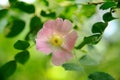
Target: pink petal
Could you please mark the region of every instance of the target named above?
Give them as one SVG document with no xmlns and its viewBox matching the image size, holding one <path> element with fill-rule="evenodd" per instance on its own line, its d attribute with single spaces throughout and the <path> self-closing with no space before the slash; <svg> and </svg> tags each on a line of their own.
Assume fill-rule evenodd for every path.
<svg viewBox="0 0 120 80">
<path fill-rule="evenodd" d="M 76 41 L 78 36 L 77 37 L 77 32 L 75 31 L 70 32 L 67 36 L 66 34 L 65 39 L 63 46 L 62 44 L 62 47 L 68 50 L 72 50 L 74 47 L 74 45 Z"/>
<path fill-rule="evenodd" d="M 61 18 L 57 18 L 55 21 L 55 27 L 57 32 L 61 32 L 62 27 L 63 23 L 63 19 Z"/>
<path fill-rule="evenodd" d="M 50 54 L 51 52 L 50 46 L 47 42 L 43 41 L 41 41 L 38 39 L 36 39 L 36 46 L 37 50 L 44 52 L 46 54 Z"/>
<path fill-rule="evenodd" d="M 54 52 L 52 56 L 53 56 L 52 59 L 53 64 L 57 66 L 62 64 L 69 60 L 73 57 L 72 53 L 65 50 L 59 50 L 55 52 Z"/>
<path fill-rule="evenodd" d="M 62 18 L 58 18 L 55 20 L 49 20 L 42 26 L 45 28 L 50 29 L 54 32 L 56 33 L 57 32 L 64 35 L 68 33 L 72 28 L 72 23 L 68 20 L 64 20 L 64 22 Z"/>
<path fill-rule="evenodd" d="M 68 20 L 64 20 L 63 24 L 62 29 L 61 28 L 62 33 L 67 34 L 69 31 L 70 33 L 70 31 L 72 28 L 72 23 Z"/>
<path fill-rule="evenodd" d="M 57 18 L 55 24 L 56 22 L 56 26 L 54 27 L 56 27 L 56 31 L 59 32 L 59 33 L 64 35 L 68 33 L 72 28 L 72 24 L 69 20 L 65 20 L 63 22 L 63 19 L 59 18 Z"/>
<path fill-rule="evenodd" d="M 48 40 L 51 35 L 52 37 L 52 30 L 51 29 L 43 28 L 38 32 L 37 36 L 37 40 L 38 39 L 41 41 L 47 41 Z"/>
<path fill-rule="evenodd" d="M 53 34 L 56 30 L 56 22 L 53 20 L 48 20 L 45 24 L 44 22 L 43 28 L 46 28 L 52 31 Z"/>
</svg>

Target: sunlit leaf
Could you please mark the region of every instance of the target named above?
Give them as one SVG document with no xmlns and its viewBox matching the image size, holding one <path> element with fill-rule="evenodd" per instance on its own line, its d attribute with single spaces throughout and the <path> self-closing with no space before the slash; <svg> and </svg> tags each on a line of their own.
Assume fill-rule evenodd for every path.
<svg viewBox="0 0 120 80">
<path fill-rule="evenodd" d="M 103 20 L 106 22 L 108 22 L 117 18 L 114 18 L 110 12 L 108 12 L 103 15 Z"/>
<path fill-rule="evenodd" d="M 107 73 L 103 72 L 97 72 L 90 74 L 88 77 L 89 79 L 94 80 L 115 80 L 112 76 Z"/>
<path fill-rule="evenodd" d="M 18 40 L 14 45 L 14 48 L 19 50 L 23 50 L 27 49 L 30 45 L 27 41 Z"/>
<path fill-rule="evenodd" d="M 82 67 L 74 63 L 67 63 L 62 65 L 65 69 L 66 70 L 79 71 L 83 70 L 82 69 Z"/>
<path fill-rule="evenodd" d="M 67 17 L 67 19 L 71 19 L 71 16 L 74 15 L 78 7 L 77 5 L 68 5 L 70 6 L 66 6 L 66 9 L 65 7 L 63 12 L 62 10 L 60 17 L 62 17 L 66 19 Z"/>
<path fill-rule="evenodd" d="M 13 75 L 13 74 L 15 71 L 17 66 L 16 61 L 10 61 L 8 62 L 1 67 L 0 70 L 0 80 L 5 80 L 12 75 Z"/>
<path fill-rule="evenodd" d="M 15 4 L 16 8 L 17 8 L 27 13 L 34 13 L 35 12 L 35 8 L 34 5 L 25 3 L 23 2 L 16 2 L 16 6 Z"/>
<path fill-rule="evenodd" d="M 109 23 L 100 22 L 96 22 L 98 23 L 93 24 L 92 31 L 94 33 L 103 33 L 108 24 Z"/>
<path fill-rule="evenodd" d="M 14 37 L 18 35 L 18 34 L 22 32 L 25 26 L 25 22 L 24 21 L 19 19 L 16 19 L 14 20 L 7 25 L 5 29 L 6 37 Z"/>
<path fill-rule="evenodd" d="M 101 9 L 105 10 L 116 6 L 116 2 L 105 2 L 104 4 L 100 6 L 100 10 Z"/>
<path fill-rule="evenodd" d="M 7 9 L 3 9 L 1 10 L 0 11 L 0 20 L 2 18 L 7 14 L 8 10 Z"/>
<path fill-rule="evenodd" d="M 25 64 L 28 60 L 30 56 L 29 52 L 27 51 L 23 51 L 18 53 L 15 55 L 15 60 L 18 62 L 22 64 Z"/>
<path fill-rule="evenodd" d="M 96 6 L 94 5 L 83 5 L 80 12 L 83 14 L 85 14 L 85 16 L 89 18 L 90 17 L 95 14 L 96 10 Z"/>
<path fill-rule="evenodd" d="M 90 66 L 94 65 L 97 65 L 97 62 L 89 56 L 87 55 L 82 56 L 79 60 L 80 64 L 87 65 L 92 65 Z"/>
</svg>

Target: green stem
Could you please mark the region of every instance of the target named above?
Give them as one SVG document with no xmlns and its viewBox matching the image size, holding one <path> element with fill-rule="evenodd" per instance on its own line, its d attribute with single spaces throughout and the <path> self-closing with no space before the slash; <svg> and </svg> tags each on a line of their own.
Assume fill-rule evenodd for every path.
<svg viewBox="0 0 120 80">
<path fill-rule="evenodd" d="M 76 47 L 76 49 L 80 49 L 85 46 L 86 42 L 85 44 L 85 41 L 84 41 Z"/>
</svg>

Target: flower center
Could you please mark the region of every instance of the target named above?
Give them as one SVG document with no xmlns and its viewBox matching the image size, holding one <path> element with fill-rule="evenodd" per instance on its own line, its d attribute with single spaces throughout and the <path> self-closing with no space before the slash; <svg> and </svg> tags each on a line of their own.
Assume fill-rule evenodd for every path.
<svg viewBox="0 0 120 80">
<path fill-rule="evenodd" d="M 53 46 L 62 46 L 60 45 L 64 42 L 63 41 L 62 37 L 58 35 L 55 35 L 51 37 L 50 42 Z"/>
</svg>

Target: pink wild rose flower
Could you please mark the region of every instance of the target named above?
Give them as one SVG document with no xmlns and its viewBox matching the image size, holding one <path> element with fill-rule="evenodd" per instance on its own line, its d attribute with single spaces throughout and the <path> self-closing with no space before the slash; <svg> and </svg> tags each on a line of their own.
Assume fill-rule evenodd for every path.
<svg viewBox="0 0 120 80">
<path fill-rule="evenodd" d="M 77 37 L 77 32 L 73 30 L 72 29 L 72 23 L 68 20 L 64 20 L 64 22 L 62 18 L 58 18 L 55 20 L 49 20 L 44 24 L 42 29 L 38 32 L 36 40 L 36 44 L 37 50 L 44 52 L 45 54 L 49 54 L 52 53 L 52 63 L 55 65 L 60 65 L 71 59 L 73 57 L 72 52 L 73 47 L 74 49 L 74 45 L 76 41 Z"/>
</svg>

